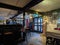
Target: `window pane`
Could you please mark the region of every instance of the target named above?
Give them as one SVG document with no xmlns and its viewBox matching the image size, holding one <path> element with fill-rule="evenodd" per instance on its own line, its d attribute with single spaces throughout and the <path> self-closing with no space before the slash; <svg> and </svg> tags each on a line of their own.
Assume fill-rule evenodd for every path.
<svg viewBox="0 0 60 45">
<path fill-rule="evenodd" d="M 41 21 L 42 23 L 42 19 L 40 19 Z"/>
<path fill-rule="evenodd" d="M 40 25 L 40 22 L 38 22 L 38 25 Z"/>
<path fill-rule="evenodd" d="M 38 26 L 39 31 L 42 32 L 42 26 Z"/>
<path fill-rule="evenodd" d="M 40 18 L 38 18 L 38 22 L 40 22 Z"/>
<path fill-rule="evenodd" d="M 37 25 L 36 21 L 34 24 L 35 25 Z"/>
<path fill-rule="evenodd" d="M 36 19 L 35 17 L 34 22 L 37 22 L 37 18 Z"/>
<path fill-rule="evenodd" d="M 37 30 L 37 26 L 34 26 L 34 30 Z"/>
</svg>

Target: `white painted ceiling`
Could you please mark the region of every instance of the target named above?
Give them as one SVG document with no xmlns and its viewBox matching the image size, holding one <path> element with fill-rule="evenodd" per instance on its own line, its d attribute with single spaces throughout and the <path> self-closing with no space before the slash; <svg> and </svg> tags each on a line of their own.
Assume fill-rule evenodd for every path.
<svg viewBox="0 0 60 45">
<path fill-rule="evenodd" d="M 60 0 L 45 0 L 35 6 L 31 8 L 30 9 L 41 12 L 45 12 L 53 10 L 60 8 Z"/>
<path fill-rule="evenodd" d="M 29 9 L 41 12 L 45 12 L 49 11 L 60 8 L 60 0 L 45 0 L 43 1 L 31 8 Z M 26 4 L 30 2 L 32 0 L 0 0 L 0 2 L 5 3 L 7 4 L 16 6 L 21 7 L 23 8 Z M 7 9 L 0 9 L 0 12 L 6 12 L 6 14 L 4 15 L 6 15 L 11 11 Z M 13 10 L 12 12 L 14 12 Z M 6 11 L 3 11 L 4 10 Z"/>
<path fill-rule="evenodd" d="M 7 17 L 8 18 L 14 16 L 17 12 L 18 11 L 8 9 L 2 8 L 0 8 L 0 16 L 3 17 Z"/>
<path fill-rule="evenodd" d="M 18 6 L 19 7 L 23 7 L 31 1 L 32 0 L 0 0 L 0 2 L 11 5 Z"/>
</svg>

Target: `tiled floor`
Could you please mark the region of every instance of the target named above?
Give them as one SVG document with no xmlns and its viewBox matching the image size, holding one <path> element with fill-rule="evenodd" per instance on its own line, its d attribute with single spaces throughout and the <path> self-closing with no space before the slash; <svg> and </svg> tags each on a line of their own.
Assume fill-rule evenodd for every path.
<svg viewBox="0 0 60 45">
<path fill-rule="evenodd" d="M 43 34 L 35 33 L 31 33 L 31 35 L 28 35 L 27 39 L 28 38 L 27 42 L 28 41 L 29 42 L 22 44 L 25 45 L 46 45 L 46 40 L 45 36 L 41 35 Z M 20 44 L 19 43 L 19 45 L 20 45 Z"/>
</svg>

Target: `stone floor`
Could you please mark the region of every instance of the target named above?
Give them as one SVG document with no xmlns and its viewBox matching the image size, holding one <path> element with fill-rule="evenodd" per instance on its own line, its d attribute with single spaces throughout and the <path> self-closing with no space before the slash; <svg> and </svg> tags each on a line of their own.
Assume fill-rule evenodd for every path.
<svg viewBox="0 0 60 45">
<path fill-rule="evenodd" d="M 46 45 L 46 37 L 39 33 L 31 33 L 27 35 L 27 39 L 25 43 L 24 41 L 24 44 L 18 44 L 21 45 Z"/>
</svg>

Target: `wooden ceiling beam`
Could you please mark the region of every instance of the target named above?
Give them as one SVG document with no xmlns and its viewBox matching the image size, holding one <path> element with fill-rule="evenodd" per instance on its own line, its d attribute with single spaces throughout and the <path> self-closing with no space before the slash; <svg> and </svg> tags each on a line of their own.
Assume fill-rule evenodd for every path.
<svg viewBox="0 0 60 45">
<path fill-rule="evenodd" d="M 25 6 L 22 8 L 26 10 L 29 9 L 39 3 L 43 1 L 44 0 L 33 0 L 30 2 Z"/>
<path fill-rule="evenodd" d="M 22 8 L 20 7 L 18 7 L 11 5 L 3 3 L 0 3 L 0 8 L 4 8 L 14 10 L 18 10 L 22 11 Z"/>
</svg>

